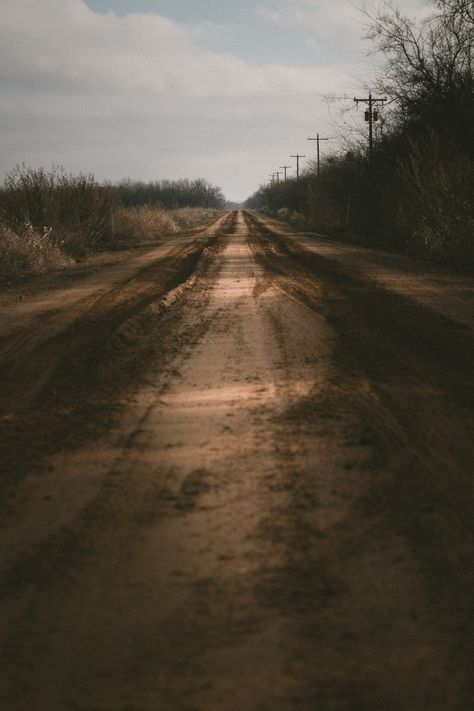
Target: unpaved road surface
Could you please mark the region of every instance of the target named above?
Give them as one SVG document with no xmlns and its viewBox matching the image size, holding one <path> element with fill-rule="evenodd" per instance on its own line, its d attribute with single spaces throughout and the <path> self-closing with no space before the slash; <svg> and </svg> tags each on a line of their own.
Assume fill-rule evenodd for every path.
<svg viewBox="0 0 474 711">
<path fill-rule="evenodd" d="M 8 711 L 456 711 L 472 709 L 473 491 L 473 335 L 472 279 L 394 255 L 335 244 L 248 213 L 228 213 L 211 227 L 97 266 L 52 275 L 2 296 L 0 319 L 1 402 L 0 707 Z"/>
</svg>

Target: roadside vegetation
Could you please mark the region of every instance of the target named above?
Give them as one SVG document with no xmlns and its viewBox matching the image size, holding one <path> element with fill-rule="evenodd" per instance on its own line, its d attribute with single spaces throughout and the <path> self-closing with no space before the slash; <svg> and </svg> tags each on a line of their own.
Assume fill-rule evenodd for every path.
<svg viewBox="0 0 474 711">
<path fill-rule="evenodd" d="M 49 230 L 45 230 L 42 234 L 36 231 L 30 223 L 23 225 L 21 231 L 16 231 L 4 224 L 0 225 L 0 282 L 10 281 L 26 274 L 42 272 L 52 268 L 61 267 L 73 263 L 73 261 L 52 238 Z"/>
<path fill-rule="evenodd" d="M 123 181 L 113 188 L 119 203 L 125 207 L 132 207 L 144 205 L 155 206 L 168 210 L 175 210 L 181 208 L 199 208 L 222 209 L 225 205 L 225 199 L 221 189 L 202 179 L 192 180 L 183 179 L 174 181 L 166 180 L 147 183 L 143 182 Z"/>
<path fill-rule="evenodd" d="M 67 174 L 60 168 L 54 167 L 49 170 L 17 166 L 6 178 L 0 189 L 0 282 L 14 281 L 26 275 L 68 265 L 88 255 L 103 250 L 127 248 L 148 239 L 155 239 L 178 233 L 182 229 L 209 222 L 225 207 L 225 201 L 220 189 L 202 180 L 191 181 L 183 180 L 148 184 L 125 182 L 115 185 L 98 183 L 93 176 Z"/>
<path fill-rule="evenodd" d="M 321 162 L 319 178 L 316 163 L 311 163 L 299 180 L 291 179 L 263 186 L 245 203 L 249 209 L 262 209 L 302 227 L 383 245 L 392 248 L 474 268 L 474 5 L 472 0 L 437 0 L 425 20 L 416 22 L 388 3 L 369 21 L 368 34 L 376 51 L 383 59 L 377 86 L 371 86 L 374 95 L 387 97 L 386 107 L 380 110 L 374 128 L 375 137 L 372 154 L 368 151 L 367 138 L 348 139 L 344 150 L 331 155 Z"/>
</svg>

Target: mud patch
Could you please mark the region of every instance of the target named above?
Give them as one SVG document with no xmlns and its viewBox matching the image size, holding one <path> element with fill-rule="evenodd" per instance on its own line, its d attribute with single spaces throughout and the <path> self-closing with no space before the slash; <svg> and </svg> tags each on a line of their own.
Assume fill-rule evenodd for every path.
<svg viewBox="0 0 474 711">
<path fill-rule="evenodd" d="M 209 491 L 211 487 L 207 480 L 209 473 L 204 469 L 197 469 L 187 475 L 181 484 L 179 494 L 176 503 L 176 508 L 181 511 L 188 511 L 192 510 L 196 507 L 199 497 Z"/>
</svg>

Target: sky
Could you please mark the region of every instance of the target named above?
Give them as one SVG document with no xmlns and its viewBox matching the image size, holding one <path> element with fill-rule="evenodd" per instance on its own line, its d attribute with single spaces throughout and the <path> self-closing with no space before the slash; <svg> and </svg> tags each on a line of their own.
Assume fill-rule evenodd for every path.
<svg viewBox="0 0 474 711">
<path fill-rule="evenodd" d="M 360 9 L 363 0 L 147 0 L 0 0 L 0 178 L 22 162 L 31 167 L 62 165 L 67 172 L 93 174 L 99 181 L 177 179 L 202 177 L 221 187 L 229 200 L 242 202 L 284 164 L 296 166 L 291 154 L 300 153 L 314 159 L 315 144 L 306 140 L 317 133 L 333 140 L 320 145 L 325 152 L 338 148 L 346 126 L 363 123 L 363 109 L 356 107 L 351 97 L 363 95 L 374 82 L 376 58 L 367 55 L 371 45 L 364 38 L 366 20 Z M 411 15 L 423 10 L 424 0 L 401 0 L 395 3 Z"/>
</svg>

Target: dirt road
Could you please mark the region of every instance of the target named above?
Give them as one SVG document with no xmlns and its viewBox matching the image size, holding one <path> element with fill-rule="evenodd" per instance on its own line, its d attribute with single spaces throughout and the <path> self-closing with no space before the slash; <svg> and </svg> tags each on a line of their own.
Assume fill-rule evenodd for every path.
<svg viewBox="0 0 474 711">
<path fill-rule="evenodd" d="M 458 711 L 472 709 L 473 470 L 473 336 L 472 279 L 394 255 L 338 245 L 248 213 L 231 212 L 206 230 L 91 267 L 53 275 L 2 296 L 0 322 L 1 403 L 0 700 L 5 711 Z"/>
</svg>

